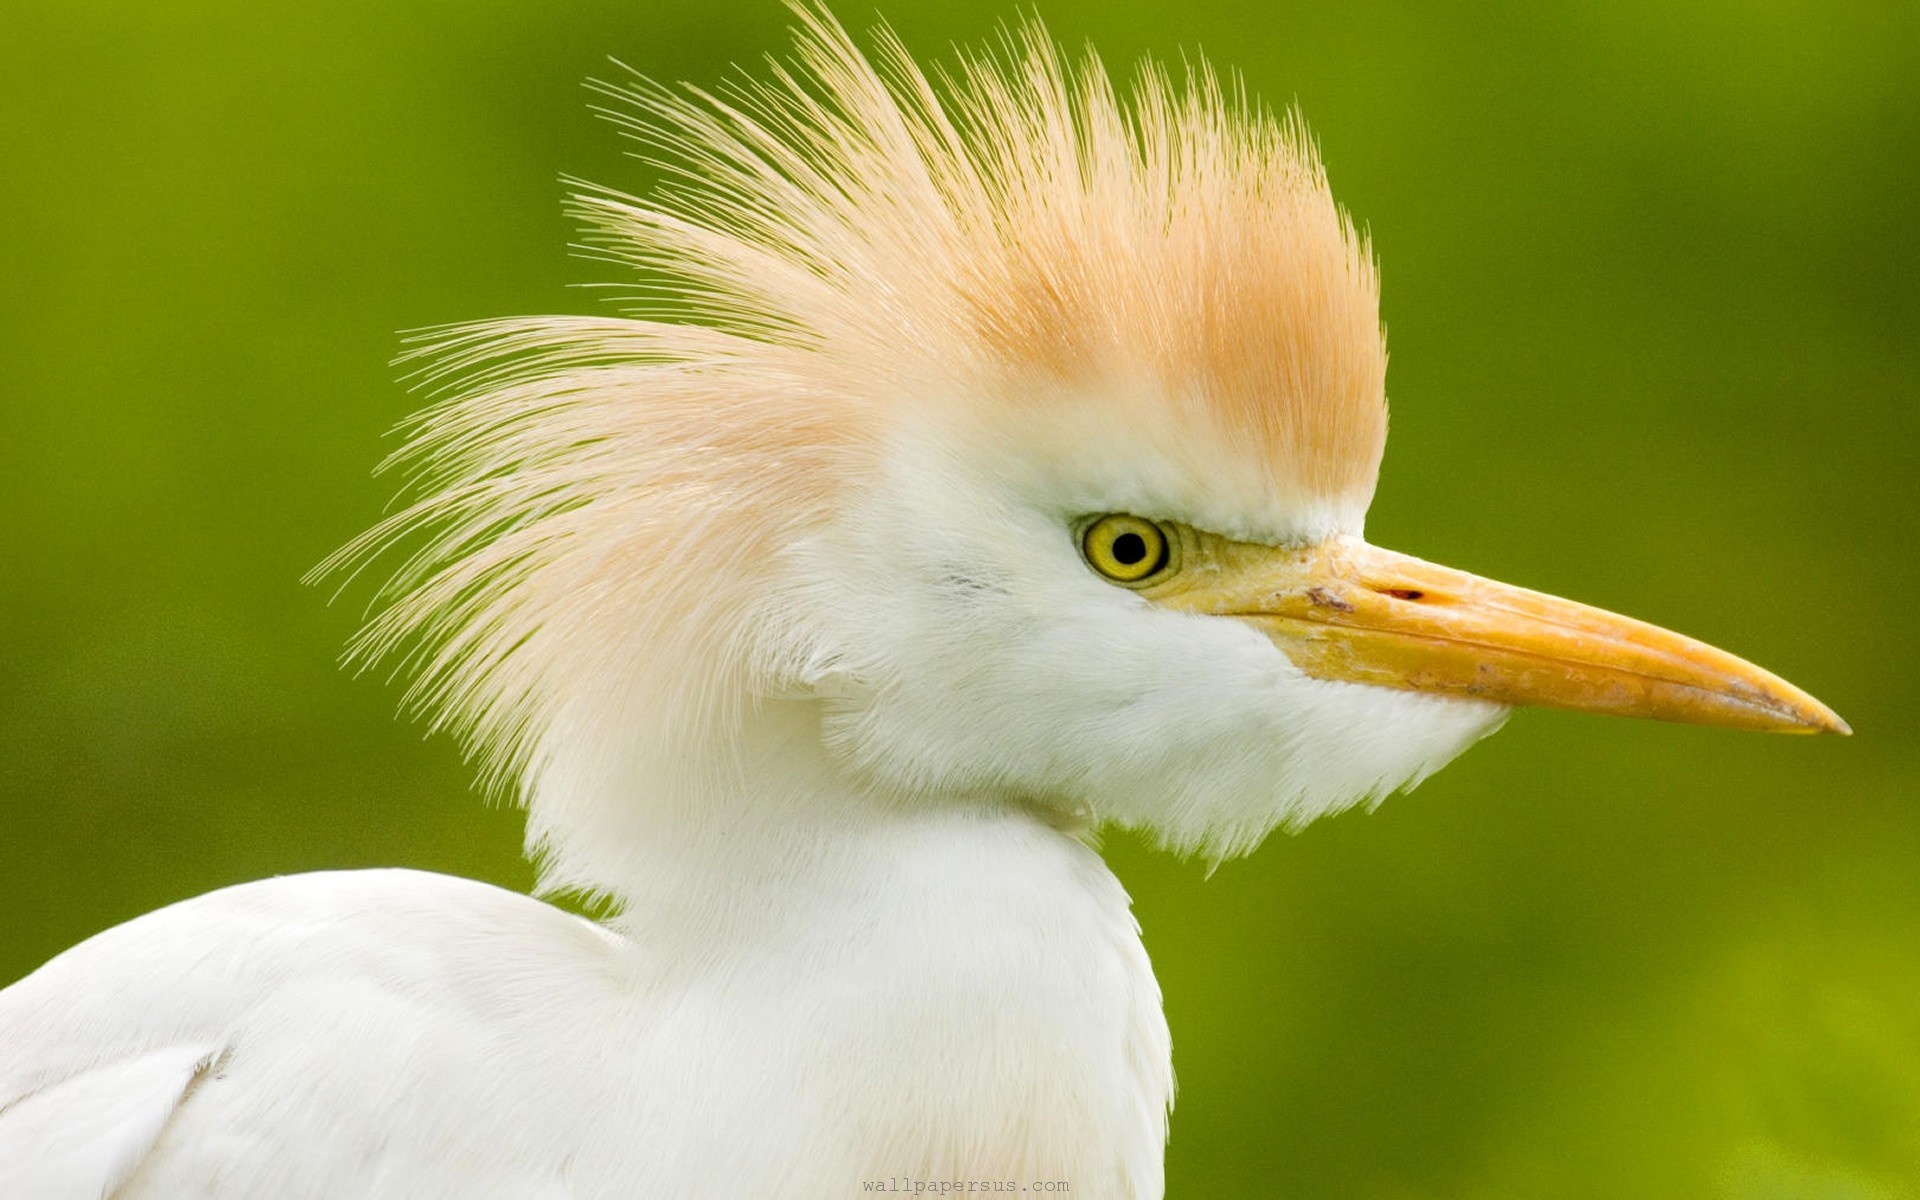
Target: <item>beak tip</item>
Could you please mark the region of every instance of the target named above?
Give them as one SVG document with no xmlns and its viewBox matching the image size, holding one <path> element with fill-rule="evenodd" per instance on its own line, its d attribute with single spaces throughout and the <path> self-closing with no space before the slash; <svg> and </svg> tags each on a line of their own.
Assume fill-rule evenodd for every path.
<svg viewBox="0 0 1920 1200">
<path fill-rule="evenodd" d="M 1822 734 L 1829 733 L 1844 737 L 1850 737 L 1853 731 L 1848 723 L 1830 708 L 1809 696 L 1802 695 L 1802 702 L 1797 706 L 1795 731 L 1811 734 Z"/>
</svg>

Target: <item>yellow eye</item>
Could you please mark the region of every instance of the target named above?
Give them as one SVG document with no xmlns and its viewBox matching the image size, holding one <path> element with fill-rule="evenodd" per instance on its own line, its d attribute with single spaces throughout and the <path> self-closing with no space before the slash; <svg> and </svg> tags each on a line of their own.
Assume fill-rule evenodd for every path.
<svg viewBox="0 0 1920 1200">
<path fill-rule="evenodd" d="M 1084 558 L 1099 574 L 1116 583 L 1133 584 L 1147 580 L 1163 570 L 1169 562 L 1169 541 L 1165 532 L 1153 522 L 1132 515 L 1116 514 L 1097 518 L 1084 531 L 1081 541 Z"/>
</svg>

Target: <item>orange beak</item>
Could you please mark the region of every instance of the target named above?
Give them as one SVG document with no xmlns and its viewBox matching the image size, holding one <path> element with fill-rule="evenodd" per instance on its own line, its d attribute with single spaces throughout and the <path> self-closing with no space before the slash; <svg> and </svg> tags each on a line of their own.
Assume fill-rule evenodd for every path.
<svg viewBox="0 0 1920 1200">
<path fill-rule="evenodd" d="M 1241 619 L 1262 630 L 1309 677 L 1473 697 L 1508 705 L 1530 705 L 1758 730 L 1851 733 L 1844 720 L 1812 696 L 1749 662 L 1690 638 L 1597 608 L 1503 584 L 1340 537 L 1306 548 L 1271 547 L 1193 534 L 1181 538 L 1181 569 L 1163 584 L 1142 589 L 1151 601 L 1179 610 Z"/>
</svg>

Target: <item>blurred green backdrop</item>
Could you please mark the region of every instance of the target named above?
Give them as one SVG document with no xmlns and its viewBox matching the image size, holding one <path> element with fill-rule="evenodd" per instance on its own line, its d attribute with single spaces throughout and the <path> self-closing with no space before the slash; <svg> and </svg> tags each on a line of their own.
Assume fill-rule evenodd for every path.
<svg viewBox="0 0 1920 1200">
<path fill-rule="evenodd" d="M 1915 350 L 1920 334 L 1920 9 L 1910 2 L 1593 0 L 1567 5 L 1046 0 L 1041 11 L 1063 42 L 1094 41 L 1113 64 L 1200 47 L 1278 103 L 1297 100 L 1320 136 L 1339 196 L 1371 230 L 1384 266 L 1395 433 L 1369 531 L 1382 544 L 1617 608 L 1724 644 L 1807 686 L 1854 722 L 1857 738 L 1801 740 L 1530 712 L 1414 795 L 1283 838 L 1215 875 L 1113 838 L 1167 991 L 1182 1089 L 1169 1163 L 1175 1197 L 1920 1197 L 1920 786 Z M 391 379 L 397 330 L 460 318 L 592 308 L 605 268 L 566 257 L 560 171 L 637 189 L 647 175 L 588 113 L 580 83 L 616 55 L 648 74 L 707 82 L 786 43 L 774 0 L 153 3 L 15 0 L 0 41 L 0 496 L 0 980 L 142 910 L 234 881 L 311 868 L 403 863 L 525 885 L 516 814 L 478 803 L 451 747 L 393 719 L 396 690 L 333 666 L 367 595 L 331 606 L 297 577 L 378 513 L 390 488 L 368 472 L 410 400 Z M 1005 6 L 889 3 L 883 12 L 924 55 L 988 35 Z"/>
</svg>

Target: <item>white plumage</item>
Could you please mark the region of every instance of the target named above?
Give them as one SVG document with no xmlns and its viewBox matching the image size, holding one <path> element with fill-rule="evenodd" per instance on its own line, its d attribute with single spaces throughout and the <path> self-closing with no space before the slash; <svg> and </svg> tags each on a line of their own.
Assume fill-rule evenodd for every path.
<svg viewBox="0 0 1920 1200">
<path fill-rule="evenodd" d="M 457 381 L 409 448 L 422 499 L 345 553 L 354 564 L 398 543 L 409 555 L 360 650 L 409 662 L 420 707 L 459 735 L 524 800 L 543 887 L 597 894 L 616 914 L 599 924 L 472 881 L 399 870 L 290 876 L 201 896 L 97 936 L 0 994 L 0 1196 L 19 1197 L 851 1198 L 878 1181 L 975 1181 L 978 1192 L 1060 1182 L 1081 1197 L 1157 1198 L 1172 1083 L 1168 1029 L 1126 897 L 1084 835 L 1110 821 L 1216 857 L 1245 852 L 1270 832 L 1413 784 L 1494 727 L 1511 703 L 1540 703 L 1768 728 L 1845 728 L 1817 702 L 1744 662 L 1648 626 L 1378 551 L 1360 540 L 1386 426 L 1375 274 L 1300 131 L 1226 94 L 1204 70 L 1182 87 L 1149 69 L 1124 104 L 1094 61 L 1070 71 L 1037 28 L 936 90 L 889 39 L 869 62 L 823 14 L 805 12 L 796 71 L 715 98 L 631 84 L 618 118 L 682 164 L 682 182 L 645 202 L 588 190 L 577 202 L 608 256 L 652 271 L 653 301 L 618 319 L 539 318 L 451 330 L 430 346 L 439 376 Z"/>
</svg>

